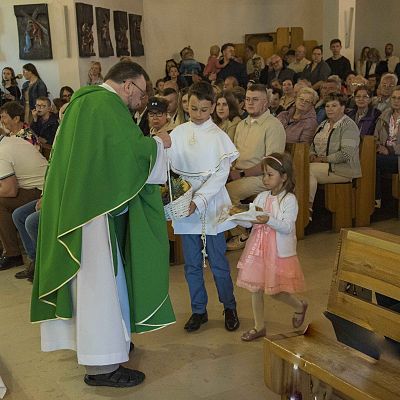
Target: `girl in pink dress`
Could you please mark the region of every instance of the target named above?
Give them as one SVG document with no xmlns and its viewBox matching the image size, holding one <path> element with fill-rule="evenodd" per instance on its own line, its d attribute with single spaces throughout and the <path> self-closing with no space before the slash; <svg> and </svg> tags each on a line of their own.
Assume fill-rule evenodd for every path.
<svg viewBox="0 0 400 400">
<path fill-rule="evenodd" d="M 294 194 L 294 180 L 292 162 L 288 154 L 273 153 L 263 160 L 263 169 L 264 173 L 263 182 L 268 190 L 259 194 L 253 202 L 257 206 L 262 208 L 268 215 L 257 217 L 245 248 L 238 263 L 238 271 L 237 285 L 247 289 L 252 293 L 252 307 L 256 326 L 243 334 L 241 340 L 250 341 L 263 336 L 266 332 L 264 318 L 264 292 L 272 297 L 289 305 L 294 309 L 292 324 L 294 328 L 300 327 L 304 321 L 306 311 L 308 306 L 307 302 L 300 300 L 292 294 L 305 290 L 304 278 L 296 252 L 297 241 L 295 224 L 298 211 L 297 199 Z"/>
</svg>

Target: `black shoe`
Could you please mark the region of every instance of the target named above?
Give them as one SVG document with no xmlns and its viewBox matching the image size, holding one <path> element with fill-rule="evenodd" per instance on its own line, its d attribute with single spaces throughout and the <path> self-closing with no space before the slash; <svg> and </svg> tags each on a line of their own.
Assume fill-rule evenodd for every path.
<svg viewBox="0 0 400 400">
<path fill-rule="evenodd" d="M 17 272 L 15 275 L 15 278 L 20 279 L 24 279 L 28 278 L 28 280 L 30 280 L 29 278 L 31 278 L 33 282 L 34 269 L 35 265 L 34 266 L 34 261 L 31 261 L 29 265 L 25 270 Z"/>
<path fill-rule="evenodd" d="M 27 279 L 29 282 L 33 283 L 34 277 L 34 270 L 30 271 L 28 271 L 28 274 Z"/>
<path fill-rule="evenodd" d="M 193 313 L 185 325 L 184 328 L 187 332 L 192 332 L 198 330 L 202 324 L 206 323 L 208 320 L 208 316 L 207 312 L 203 313 L 204 314 Z"/>
<path fill-rule="evenodd" d="M 237 313 L 236 309 L 225 308 L 224 312 L 225 316 L 225 328 L 229 331 L 234 331 L 239 328 L 240 324 Z"/>
<path fill-rule="evenodd" d="M 145 374 L 140 371 L 134 370 L 129 369 L 121 366 L 116 370 L 108 374 L 92 375 L 85 375 L 84 380 L 85 383 L 91 386 L 98 386 L 121 387 L 132 387 L 137 385 L 143 382 L 145 378 Z"/>
<path fill-rule="evenodd" d="M 17 255 L 19 256 L 4 256 L 0 258 L 0 271 L 2 270 L 6 270 L 16 266 L 20 266 L 24 264 L 23 259 L 21 255 Z"/>
</svg>

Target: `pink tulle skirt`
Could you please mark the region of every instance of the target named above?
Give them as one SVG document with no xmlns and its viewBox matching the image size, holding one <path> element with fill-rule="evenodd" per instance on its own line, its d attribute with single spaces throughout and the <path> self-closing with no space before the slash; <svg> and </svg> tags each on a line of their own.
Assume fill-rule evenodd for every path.
<svg viewBox="0 0 400 400">
<path fill-rule="evenodd" d="M 252 292 L 263 291 L 268 294 L 276 294 L 282 292 L 294 293 L 301 292 L 305 290 L 304 276 L 297 256 L 285 257 L 282 258 L 277 256 L 276 232 L 266 224 L 255 224 L 238 263 L 238 270 L 237 286 L 245 288 Z"/>
</svg>

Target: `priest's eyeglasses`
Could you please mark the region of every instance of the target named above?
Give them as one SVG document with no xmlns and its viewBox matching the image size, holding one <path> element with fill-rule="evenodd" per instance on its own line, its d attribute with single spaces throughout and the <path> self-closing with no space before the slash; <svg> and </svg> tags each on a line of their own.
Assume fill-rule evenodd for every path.
<svg viewBox="0 0 400 400">
<path fill-rule="evenodd" d="M 147 93 L 143 90 L 134 82 L 130 80 L 128 81 L 129 80 L 124 80 L 123 83 L 127 83 L 125 82 L 132 83 L 141 93 L 140 99 L 142 99 L 147 96 Z"/>
</svg>

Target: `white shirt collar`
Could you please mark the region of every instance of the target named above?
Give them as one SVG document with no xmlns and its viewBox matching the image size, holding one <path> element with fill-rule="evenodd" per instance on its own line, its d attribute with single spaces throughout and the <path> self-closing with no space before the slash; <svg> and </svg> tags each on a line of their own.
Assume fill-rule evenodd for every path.
<svg viewBox="0 0 400 400">
<path fill-rule="evenodd" d="M 100 85 L 99 86 L 104 88 L 109 91 L 114 93 L 117 94 L 116 90 L 106 83 L 103 83 Z"/>
</svg>

